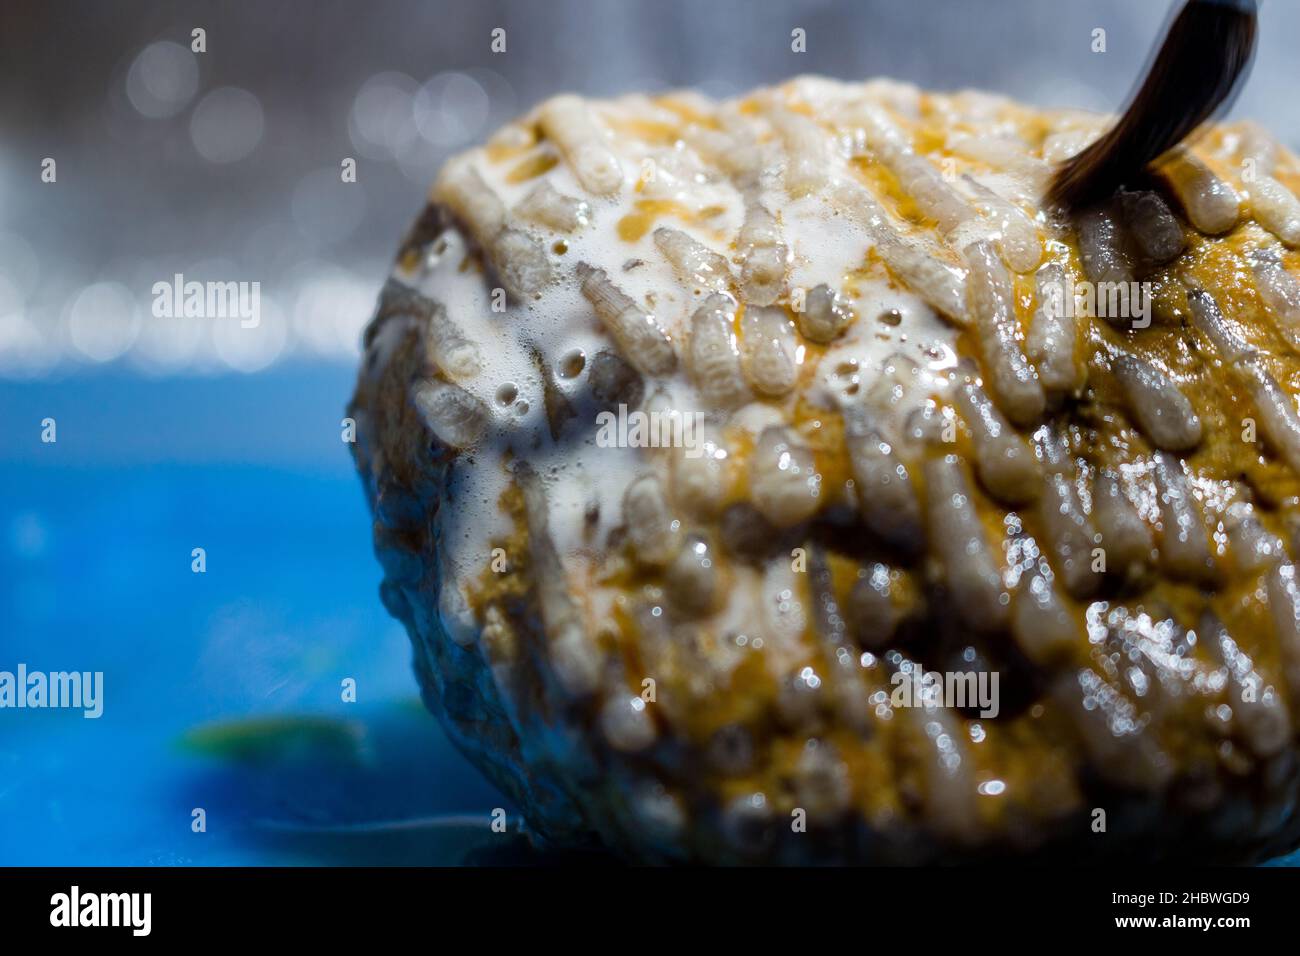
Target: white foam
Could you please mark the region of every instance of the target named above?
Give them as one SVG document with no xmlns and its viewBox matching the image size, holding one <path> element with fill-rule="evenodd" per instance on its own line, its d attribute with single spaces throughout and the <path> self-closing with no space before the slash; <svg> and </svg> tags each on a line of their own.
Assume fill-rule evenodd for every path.
<svg viewBox="0 0 1300 956">
<path fill-rule="evenodd" d="M 637 189 L 630 178 L 614 198 L 586 195 L 565 163 L 520 184 L 507 180 L 518 159 L 492 163 L 483 149 L 469 153 L 478 172 L 509 209 L 543 180 L 563 195 L 583 198 L 591 207 L 591 223 L 571 235 L 533 230 L 549 251 L 557 278 L 534 302 L 512 304 L 505 312 L 492 312 L 492 289 L 478 266 L 467 267 L 467 242 L 454 228 L 445 234 L 446 248 L 440 259 L 417 276 L 397 274 L 425 295 L 444 304 L 451 320 L 481 348 L 482 371 L 461 384 L 489 408 L 493 424 L 471 463 L 458 466 L 452 494 L 455 506 L 446 512 L 449 565 L 458 578 L 477 577 L 490 554 L 493 541 L 509 531 L 497 504 L 509 480 L 503 464 L 507 452 L 528 460 L 546 484 L 551 532 L 570 575 L 584 576 L 609 533 L 619 525 L 623 491 L 638 473 L 665 466 L 652 449 L 596 447 L 594 421 L 566 431 L 558 445 L 551 435 L 545 408 L 543 379 L 534 363 L 533 348 L 552 367 L 555 386 L 572 397 L 583 391 L 593 354 L 614 347 L 579 289 L 573 270 L 580 261 L 604 270 L 618 287 L 654 316 L 683 354 L 690 318 L 706 293 L 684 287 L 653 243 L 652 228 L 633 242 L 619 237 L 619 222 L 646 199 L 671 200 L 687 210 L 720 209 L 702 224 L 665 213 L 654 223 L 680 229 L 714 249 L 732 249 L 743 222 L 746 201 L 727 178 L 707 171 L 684 146 L 647 145 L 627 135 L 609 139 L 629 176 L 638 175 L 652 159 L 657 176 Z M 779 217 L 784 240 L 791 251 L 790 285 L 807 291 L 824 282 L 836 289 L 855 288 L 858 294 L 848 300 L 859 317 L 819 362 L 812 399 L 832 408 L 858 402 L 891 356 L 903 352 L 934 376 L 917 380 L 915 402 L 943 384 L 942 370 L 955 364 L 955 333 L 927 304 L 884 281 L 860 278 L 870 244 L 861 228 L 817 195 L 791 201 L 784 193 L 781 175 L 767 175 L 759 199 Z M 674 375 L 646 383 L 645 395 L 682 411 L 708 411 L 681 364 Z M 784 418 L 797 396 L 782 401 L 753 404 L 737 412 L 737 423 L 755 431 Z M 588 358 L 581 373 L 568 380 L 557 373 L 563 357 L 578 349 Z M 507 382 L 518 391 L 513 406 L 497 402 L 497 391 Z M 903 317 L 898 326 L 884 325 L 877 317 L 894 310 Z M 855 389 L 835 371 L 848 365 L 856 369 Z M 834 176 L 850 176 L 844 156 L 836 154 Z M 559 239 L 568 247 L 562 255 L 554 251 Z"/>
</svg>

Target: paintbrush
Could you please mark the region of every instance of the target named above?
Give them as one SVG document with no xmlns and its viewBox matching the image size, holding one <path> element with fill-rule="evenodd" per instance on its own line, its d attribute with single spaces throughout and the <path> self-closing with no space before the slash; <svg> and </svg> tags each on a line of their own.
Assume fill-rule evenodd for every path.
<svg viewBox="0 0 1300 956">
<path fill-rule="evenodd" d="M 1048 202 L 1069 209 L 1085 207 L 1108 197 L 1124 184 L 1144 178 L 1148 164 L 1186 138 L 1231 101 L 1252 58 L 1257 34 L 1257 0 L 1189 0 L 1172 24 L 1145 77 L 1116 125 L 1090 146 L 1064 162 L 1056 172 L 1047 192 Z"/>
</svg>

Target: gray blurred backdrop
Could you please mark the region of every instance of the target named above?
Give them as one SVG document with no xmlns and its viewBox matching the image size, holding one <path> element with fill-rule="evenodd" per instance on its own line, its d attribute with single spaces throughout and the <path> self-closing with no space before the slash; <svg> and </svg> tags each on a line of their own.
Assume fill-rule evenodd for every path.
<svg viewBox="0 0 1300 956">
<path fill-rule="evenodd" d="M 510 116 L 562 89 L 597 95 L 691 85 L 720 96 L 808 71 L 852 79 L 886 75 L 934 88 L 982 87 L 1041 104 L 1113 109 L 1124 99 L 1170 11 L 1168 0 L 390 0 L 382 2 L 48 2 L 4 0 L 0 13 L 0 378 L 59 378 L 105 364 L 129 374 L 169 375 L 261 370 L 288 358 L 349 363 L 392 251 L 443 156 L 481 139 Z M 1256 70 L 1233 113 L 1260 118 L 1293 147 L 1300 141 L 1300 115 L 1292 102 L 1299 73 L 1292 48 L 1300 29 L 1300 2 L 1265 0 Z M 262 284 L 262 325 L 251 331 L 229 322 L 150 321 L 151 285 L 178 272 L 199 280 L 256 280 Z M 807 53 L 791 53 L 789 33 L 797 26 L 807 31 Z M 340 183 L 342 158 L 358 160 L 358 183 Z M 490 52 L 491 30 L 506 29 L 507 52 Z M 56 159 L 57 183 L 39 181 L 44 158 Z M 1091 52 L 1092 30 L 1107 30 L 1107 53 Z M 189 51 L 194 27 L 206 30 L 206 53 Z"/>
</svg>

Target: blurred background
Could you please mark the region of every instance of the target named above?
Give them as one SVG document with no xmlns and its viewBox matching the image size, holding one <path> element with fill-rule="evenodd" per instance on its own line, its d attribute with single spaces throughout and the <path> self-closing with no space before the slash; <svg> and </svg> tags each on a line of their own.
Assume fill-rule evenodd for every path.
<svg viewBox="0 0 1300 956">
<path fill-rule="evenodd" d="M 886 75 L 934 88 L 981 87 L 1041 105 L 1113 110 L 1125 99 L 1171 9 L 1166 0 L 444 0 L 81 3 L 8 0 L 0 6 L 0 546 L 0 669 L 104 671 L 104 717 L 85 721 L 77 711 L 0 711 L 0 864 L 450 863 L 543 861 L 521 836 L 485 837 L 487 818 L 503 801 L 452 748 L 417 702 L 405 635 L 380 607 L 365 504 L 339 431 L 363 328 L 394 252 L 440 162 L 546 96 L 567 89 L 594 96 L 692 85 L 719 97 L 809 71 L 849 80 Z M 1266 0 L 1254 73 L 1232 114 L 1258 118 L 1293 149 L 1300 145 L 1300 111 L 1294 110 L 1300 4 Z M 261 323 L 246 329 L 237 318 L 155 318 L 152 287 L 179 272 L 188 280 L 260 282 Z M 793 28 L 807 31 L 807 53 L 790 52 Z M 191 572 L 191 550 L 206 550 L 207 572 Z M 356 160 L 356 183 L 343 183 L 340 163 Z M 340 699 L 344 679 L 357 681 L 357 702 Z M 192 831 L 193 809 L 206 810 L 207 832 Z M 55 419 L 57 442 L 41 441 L 45 418 Z M 1096 28 L 1106 30 L 1106 53 L 1091 52 Z M 505 52 L 491 52 L 494 29 L 505 29 Z"/>
</svg>

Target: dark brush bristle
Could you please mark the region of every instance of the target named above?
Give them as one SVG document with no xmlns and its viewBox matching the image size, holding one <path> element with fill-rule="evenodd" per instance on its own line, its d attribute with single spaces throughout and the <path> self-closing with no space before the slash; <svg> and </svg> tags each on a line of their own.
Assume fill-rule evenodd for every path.
<svg viewBox="0 0 1300 956">
<path fill-rule="evenodd" d="M 1152 66 L 1117 124 L 1093 144 L 1061 165 L 1048 189 L 1048 203 L 1071 209 L 1086 207 L 1107 197 L 1131 180 L 1141 180 L 1149 163 L 1183 140 L 1229 102 L 1252 59 L 1257 33 L 1257 0 L 1190 0 L 1173 22 Z"/>
</svg>

